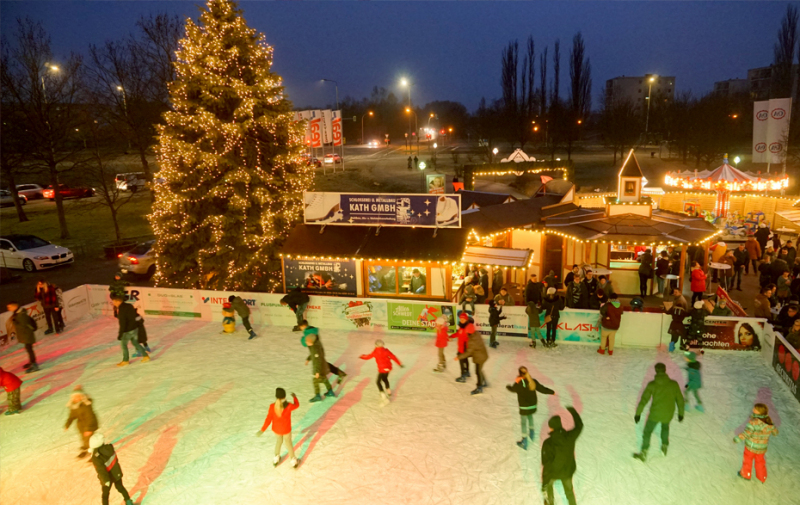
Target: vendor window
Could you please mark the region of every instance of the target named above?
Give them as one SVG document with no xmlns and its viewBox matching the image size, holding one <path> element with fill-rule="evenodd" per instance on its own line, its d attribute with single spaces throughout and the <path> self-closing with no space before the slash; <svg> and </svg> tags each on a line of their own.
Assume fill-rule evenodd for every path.
<svg viewBox="0 0 800 505">
<path fill-rule="evenodd" d="M 636 192 L 636 182 L 634 181 L 625 181 L 624 186 L 624 194 L 627 196 L 635 196 Z"/>
<path fill-rule="evenodd" d="M 415 295 L 427 295 L 428 290 L 426 274 L 428 270 L 424 267 L 412 266 L 402 266 L 399 268 L 400 274 L 399 278 L 400 284 L 400 294 Z"/>
<path fill-rule="evenodd" d="M 370 293 L 388 293 L 393 294 L 397 293 L 397 272 L 395 266 L 391 265 L 372 265 L 368 267 L 368 288 Z"/>
</svg>

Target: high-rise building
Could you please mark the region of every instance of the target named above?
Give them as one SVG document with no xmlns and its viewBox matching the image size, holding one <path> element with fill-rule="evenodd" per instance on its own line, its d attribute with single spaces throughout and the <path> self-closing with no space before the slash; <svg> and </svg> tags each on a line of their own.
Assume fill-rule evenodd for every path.
<svg viewBox="0 0 800 505">
<path fill-rule="evenodd" d="M 653 74 L 646 74 L 642 76 L 636 76 L 632 77 L 624 76 L 617 77 L 606 81 L 605 96 L 607 104 L 629 100 L 637 110 L 645 110 L 647 107 L 648 93 L 653 101 L 670 102 L 674 99 L 675 89 L 675 76 L 661 76 Z"/>
<path fill-rule="evenodd" d="M 744 93 L 750 93 L 750 81 L 747 79 L 727 79 L 729 80 L 715 82 L 713 92 L 718 95 L 727 96 L 731 96 Z"/>
<path fill-rule="evenodd" d="M 749 84 L 749 89 L 751 97 L 754 101 L 765 100 L 769 100 L 773 78 L 775 75 L 775 68 L 771 66 L 748 69 L 747 73 Z M 791 90 L 792 98 L 797 100 L 796 78 L 798 71 L 798 65 L 794 64 L 791 71 L 792 83 Z"/>
</svg>

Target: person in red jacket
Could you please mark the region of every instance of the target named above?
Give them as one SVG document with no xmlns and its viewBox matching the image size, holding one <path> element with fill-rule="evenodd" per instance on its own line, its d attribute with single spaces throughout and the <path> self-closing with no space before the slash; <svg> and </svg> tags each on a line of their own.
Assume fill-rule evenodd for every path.
<svg viewBox="0 0 800 505">
<path fill-rule="evenodd" d="M 460 354 L 466 352 L 467 342 L 470 334 L 474 333 L 476 329 L 474 325 L 474 321 L 466 311 L 460 311 L 458 315 L 459 320 L 458 329 L 450 338 L 457 338 L 457 353 Z M 460 360 L 461 376 L 455 380 L 458 382 L 466 382 L 466 379 L 471 376 L 469 370 L 469 362 L 466 358 Z"/>
<path fill-rule="evenodd" d="M 22 381 L 14 374 L 10 372 L 7 372 L 0 368 L 0 385 L 4 388 L 7 393 L 8 403 L 8 409 L 4 415 L 8 415 L 19 414 L 21 410 L 20 393 L 20 388 Z"/>
<path fill-rule="evenodd" d="M 40 302 L 44 310 L 48 327 L 44 334 L 60 333 L 64 330 L 65 326 L 62 315 L 62 309 L 59 294 L 60 289 L 56 285 L 48 283 L 44 278 L 40 278 L 37 284 L 35 292 L 35 299 Z"/>
<path fill-rule="evenodd" d="M 691 273 L 691 291 L 693 292 L 692 299 L 692 305 L 696 301 L 703 301 L 703 295 L 706 289 L 706 275 L 699 262 L 695 261 L 692 266 Z"/>
<path fill-rule="evenodd" d="M 384 343 L 381 339 L 375 341 L 375 349 L 368 355 L 361 355 L 359 359 L 367 360 L 375 358 L 379 373 L 376 382 L 382 398 L 384 401 L 388 401 L 391 394 L 390 383 L 389 385 L 388 376 L 392 369 L 391 360 L 395 361 L 402 369 L 404 367 L 395 355 L 390 351 L 384 347 Z M 382 383 L 386 386 L 385 392 Z"/>
<path fill-rule="evenodd" d="M 272 432 L 276 434 L 275 454 L 272 465 L 277 466 L 281 460 L 280 452 L 283 444 L 287 445 L 288 455 L 291 459 L 291 464 L 294 469 L 299 463 L 299 459 L 295 456 L 291 433 L 292 429 L 291 420 L 291 411 L 296 410 L 299 406 L 299 402 L 295 394 L 291 393 L 293 400 L 292 405 L 285 401 L 286 393 L 283 388 L 276 388 L 276 401 L 269 408 L 268 414 L 262 427 L 255 435 L 261 436 L 272 423 Z"/>
<path fill-rule="evenodd" d="M 443 372 L 446 368 L 446 362 L 444 352 L 444 348 L 447 347 L 449 337 L 448 330 L 449 322 L 447 318 L 441 315 L 440 317 L 436 319 L 436 327 L 437 331 L 436 336 L 436 342 L 435 344 L 438 350 L 438 358 L 439 360 L 438 365 L 434 370 L 434 372 Z"/>
</svg>

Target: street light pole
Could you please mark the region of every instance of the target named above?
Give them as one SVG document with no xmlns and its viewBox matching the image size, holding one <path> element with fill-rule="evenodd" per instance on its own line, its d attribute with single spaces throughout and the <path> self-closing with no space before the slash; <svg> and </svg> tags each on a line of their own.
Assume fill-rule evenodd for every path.
<svg viewBox="0 0 800 505">
<path fill-rule="evenodd" d="M 362 124 L 362 132 L 361 143 L 363 146 L 364 142 L 364 117 L 367 115 L 363 113 L 361 122 Z M 373 116 L 373 112 L 369 110 L 368 114 L 370 117 Z"/>
<path fill-rule="evenodd" d="M 334 80 L 328 79 L 322 79 L 323 82 L 331 82 L 335 84 L 336 96 L 336 109 L 339 110 L 339 105 L 338 86 L 338 82 Z"/>
<path fill-rule="evenodd" d="M 45 63 L 46 70 L 50 70 L 54 72 L 58 72 L 60 70 L 58 66 L 54 65 L 50 65 L 49 63 Z M 41 80 L 45 102 L 47 102 L 46 88 L 45 83 L 44 77 L 44 73 L 42 73 L 41 78 Z"/>
<path fill-rule="evenodd" d="M 647 108 L 646 118 L 645 137 L 645 146 L 647 143 L 647 138 L 649 127 L 649 115 L 650 111 L 651 95 L 652 85 L 655 80 L 655 76 L 651 76 L 648 81 L 648 85 Z"/>
</svg>

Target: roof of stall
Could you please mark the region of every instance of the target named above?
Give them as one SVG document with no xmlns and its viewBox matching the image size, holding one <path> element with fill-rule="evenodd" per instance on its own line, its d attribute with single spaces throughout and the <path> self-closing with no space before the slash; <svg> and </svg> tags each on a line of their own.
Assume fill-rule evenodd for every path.
<svg viewBox="0 0 800 505">
<path fill-rule="evenodd" d="M 387 227 L 339 226 L 324 226 L 300 224 L 293 228 L 281 251 L 283 255 L 306 257 L 408 260 L 444 262 L 459 262 L 465 250 L 469 232 L 469 228 L 441 228 L 437 231 L 431 228 Z"/>
<path fill-rule="evenodd" d="M 467 210 L 473 205 L 479 208 L 507 203 L 510 203 L 518 199 L 512 195 L 497 193 L 461 190 L 455 193 L 461 195 L 461 210 Z"/>
<path fill-rule="evenodd" d="M 462 263 L 507 267 L 523 268 L 528 266 L 533 252 L 529 249 L 523 249 L 503 248 L 479 246 L 472 245 L 467 247 L 463 254 Z"/>
<path fill-rule="evenodd" d="M 474 230 L 480 235 L 486 235 L 511 228 L 519 228 L 539 224 L 542 218 L 562 211 L 567 212 L 578 208 L 572 204 L 564 204 L 557 210 L 544 208 L 559 204 L 563 197 L 559 195 L 545 195 L 500 205 L 495 205 L 469 211 L 462 214 L 462 227 L 470 230 Z"/>
</svg>

